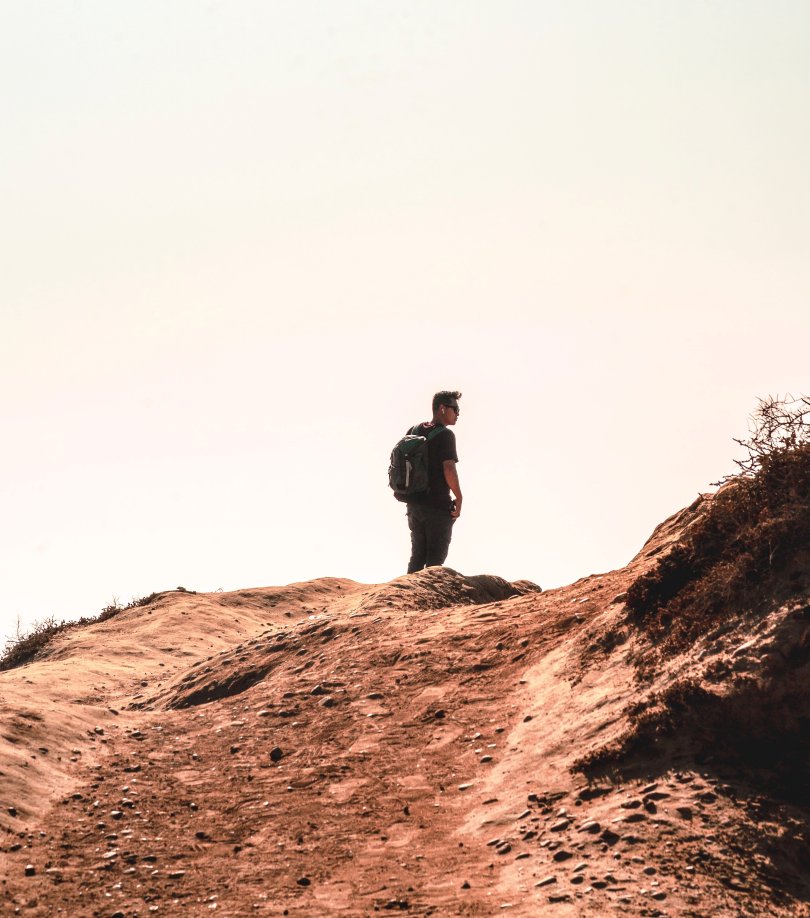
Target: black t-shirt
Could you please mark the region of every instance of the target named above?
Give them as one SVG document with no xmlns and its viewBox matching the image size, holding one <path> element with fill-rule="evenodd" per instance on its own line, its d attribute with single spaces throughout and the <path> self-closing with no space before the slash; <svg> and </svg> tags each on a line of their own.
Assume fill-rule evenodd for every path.
<svg viewBox="0 0 810 918">
<path fill-rule="evenodd" d="M 437 426 L 444 429 L 428 441 L 428 460 L 429 490 L 428 495 L 410 498 L 408 503 L 418 503 L 446 510 L 451 509 L 452 497 L 444 475 L 443 463 L 448 459 L 458 463 L 455 435 L 452 430 L 432 421 L 420 424 L 408 431 L 425 437 Z"/>
</svg>

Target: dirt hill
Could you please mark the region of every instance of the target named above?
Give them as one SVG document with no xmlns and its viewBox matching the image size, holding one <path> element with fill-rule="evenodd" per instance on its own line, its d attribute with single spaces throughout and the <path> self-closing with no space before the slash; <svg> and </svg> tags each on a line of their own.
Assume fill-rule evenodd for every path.
<svg viewBox="0 0 810 918">
<path fill-rule="evenodd" d="M 259 915 L 601 915 L 805 915 L 810 899 L 806 728 L 810 609 L 802 586 L 725 617 L 684 645 L 668 647 L 626 605 L 628 591 L 674 550 L 707 513 L 708 497 L 664 522 L 628 567 L 545 593 L 532 584 L 435 568 L 373 587 L 338 578 L 212 595 L 168 592 L 105 621 L 59 634 L 33 662 L 0 674 L 1 913 L 36 916 Z"/>
</svg>

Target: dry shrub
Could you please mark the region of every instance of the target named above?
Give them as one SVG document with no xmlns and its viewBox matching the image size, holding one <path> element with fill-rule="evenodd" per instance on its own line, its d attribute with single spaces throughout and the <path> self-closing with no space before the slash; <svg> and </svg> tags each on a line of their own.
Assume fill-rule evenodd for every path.
<svg viewBox="0 0 810 918">
<path fill-rule="evenodd" d="M 637 579 L 628 590 L 627 605 L 634 620 L 664 653 L 682 650 L 730 615 L 756 609 L 763 611 L 802 589 L 810 546 L 810 400 L 802 398 L 798 403 L 772 399 L 761 402 L 751 439 L 737 441 L 747 448 L 749 457 L 737 463 L 741 471 L 736 477 L 726 479 L 705 513 L 652 569 Z"/>
<path fill-rule="evenodd" d="M 57 634 L 67 630 L 105 621 L 124 611 L 149 604 L 161 594 L 153 592 L 147 596 L 133 600 L 123 607 L 115 600 L 107 606 L 95 617 L 84 617 L 72 622 L 58 621 L 52 616 L 34 623 L 26 634 L 7 639 L 6 644 L 0 659 L 0 671 L 9 670 L 23 665 L 41 657 L 43 651 Z"/>
</svg>

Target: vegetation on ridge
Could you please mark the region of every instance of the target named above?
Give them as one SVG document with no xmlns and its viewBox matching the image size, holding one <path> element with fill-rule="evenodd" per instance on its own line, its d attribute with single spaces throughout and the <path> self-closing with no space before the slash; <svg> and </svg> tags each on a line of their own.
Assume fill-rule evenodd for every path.
<svg viewBox="0 0 810 918">
<path fill-rule="evenodd" d="M 805 589 L 810 551 L 810 398 L 762 399 L 753 420 L 751 437 L 735 441 L 746 449 L 747 457 L 737 462 L 740 473 L 725 478 L 705 511 L 651 570 L 640 576 L 628 589 L 627 606 L 635 623 L 651 638 L 661 652 L 679 652 L 730 615 L 762 607 L 763 601 L 781 601 Z"/>
<path fill-rule="evenodd" d="M 0 671 L 9 670 L 33 661 L 40 656 L 42 652 L 58 634 L 71 629 L 105 621 L 126 610 L 150 604 L 159 594 L 154 592 L 146 596 L 133 600 L 123 607 L 115 600 L 94 617 L 83 617 L 74 621 L 58 621 L 52 616 L 35 622 L 29 631 L 21 635 L 18 628 L 17 636 L 8 639 L 0 658 Z"/>
</svg>

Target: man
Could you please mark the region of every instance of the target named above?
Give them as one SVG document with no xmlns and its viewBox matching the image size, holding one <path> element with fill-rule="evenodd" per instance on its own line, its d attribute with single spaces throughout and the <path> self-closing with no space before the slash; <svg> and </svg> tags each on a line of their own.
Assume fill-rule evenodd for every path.
<svg viewBox="0 0 810 918">
<path fill-rule="evenodd" d="M 461 514 L 462 496 L 456 466 L 458 459 L 454 432 L 450 428 L 458 421 L 460 392 L 444 390 L 435 394 L 432 403 L 433 419 L 414 427 L 411 432 L 425 437 L 438 427 L 443 428 L 428 440 L 428 466 L 429 492 L 408 498 L 407 516 L 411 537 L 412 550 L 407 573 L 413 573 L 427 566 L 442 565 L 447 557 L 454 522 Z"/>
</svg>

